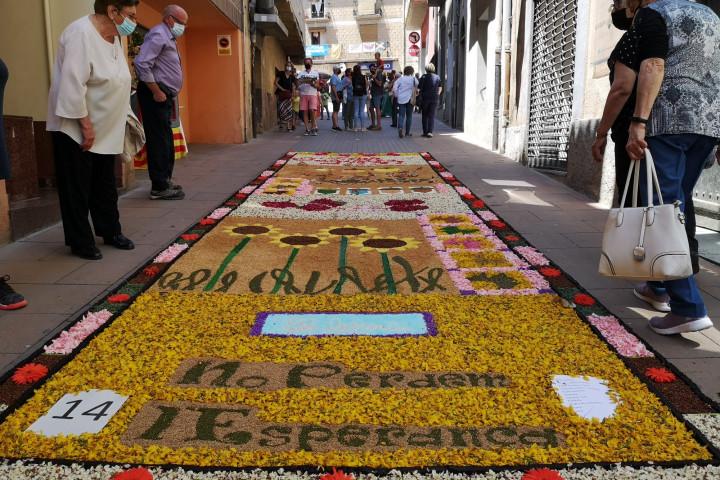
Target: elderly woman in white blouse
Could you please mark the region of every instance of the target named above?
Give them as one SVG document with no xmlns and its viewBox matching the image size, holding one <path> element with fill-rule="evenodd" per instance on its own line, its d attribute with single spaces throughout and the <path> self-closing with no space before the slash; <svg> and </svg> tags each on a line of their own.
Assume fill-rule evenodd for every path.
<svg viewBox="0 0 720 480">
<path fill-rule="evenodd" d="M 96 0 L 94 6 L 95 13 L 77 20 L 68 26 L 61 36 L 50 90 L 47 130 L 52 132 L 58 189 L 66 243 L 75 256 L 97 261 L 103 257 L 95 242 L 95 235 L 104 239 L 104 243 L 122 249 L 129 250 L 134 248 L 134 243 L 123 235 L 119 221 L 118 200 L 114 170 L 115 156 L 123 153 L 125 132 L 130 100 L 131 77 L 120 37 L 130 35 L 136 27 L 136 10 L 139 0 Z M 95 232 L 94 236 L 88 220 L 88 212 L 91 216 Z"/>
</svg>

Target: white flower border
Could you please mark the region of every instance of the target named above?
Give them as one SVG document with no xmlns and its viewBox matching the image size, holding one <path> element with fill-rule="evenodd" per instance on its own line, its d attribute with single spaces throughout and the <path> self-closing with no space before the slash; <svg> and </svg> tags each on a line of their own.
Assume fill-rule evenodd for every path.
<svg viewBox="0 0 720 480">
<path fill-rule="evenodd" d="M 693 465 L 675 468 L 651 467 L 626 467 L 617 465 L 609 469 L 599 468 L 562 469 L 558 471 L 564 480 L 708 480 L 720 478 L 720 466 L 701 466 Z M 70 465 L 58 465 L 50 463 L 32 464 L 20 461 L 14 462 L 6 461 L 0 464 L 0 477 L 4 480 L 108 480 L 114 475 L 131 467 L 103 465 L 88 467 L 76 464 Z M 154 480 L 317 480 L 323 475 L 281 469 L 275 470 L 192 472 L 181 469 L 150 468 Z M 474 474 L 454 473 L 439 471 L 428 473 L 392 471 L 385 475 L 365 474 L 351 474 L 357 480 L 521 480 L 525 472 L 516 470 L 506 470 Z"/>
</svg>

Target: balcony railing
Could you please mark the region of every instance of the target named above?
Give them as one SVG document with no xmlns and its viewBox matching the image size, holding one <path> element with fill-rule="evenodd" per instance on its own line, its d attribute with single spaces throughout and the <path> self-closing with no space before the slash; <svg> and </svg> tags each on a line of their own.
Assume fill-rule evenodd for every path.
<svg viewBox="0 0 720 480">
<path fill-rule="evenodd" d="M 318 1 L 311 1 L 309 9 L 306 12 L 306 20 L 309 22 L 320 23 L 324 22 L 329 21 L 330 15 L 327 3 L 329 3 L 325 0 L 320 0 Z"/>
</svg>

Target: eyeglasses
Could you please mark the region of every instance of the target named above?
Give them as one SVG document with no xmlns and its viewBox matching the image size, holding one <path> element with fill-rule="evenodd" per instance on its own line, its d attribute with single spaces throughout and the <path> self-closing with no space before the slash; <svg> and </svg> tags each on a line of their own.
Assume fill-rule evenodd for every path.
<svg viewBox="0 0 720 480">
<path fill-rule="evenodd" d="M 188 25 L 187 24 L 187 22 L 183 22 L 181 21 L 176 17 L 172 15 L 170 17 L 174 19 L 174 21 L 184 26 Z"/>
</svg>

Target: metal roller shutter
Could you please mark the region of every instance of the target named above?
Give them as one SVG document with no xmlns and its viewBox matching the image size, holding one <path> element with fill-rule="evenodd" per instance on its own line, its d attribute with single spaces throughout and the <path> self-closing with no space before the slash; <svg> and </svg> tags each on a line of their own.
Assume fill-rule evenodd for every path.
<svg viewBox="0 0 720 480">
<path fill-rule="evenodd" d="M 535 4 L 532 65 L 531 76 L 530 112 L 527 154 L 529 165 L 533 167 L 566 171 L 568 146 L 572 116 L 577 15 L 577 0 L 536 0 Z"/>
</svg>

